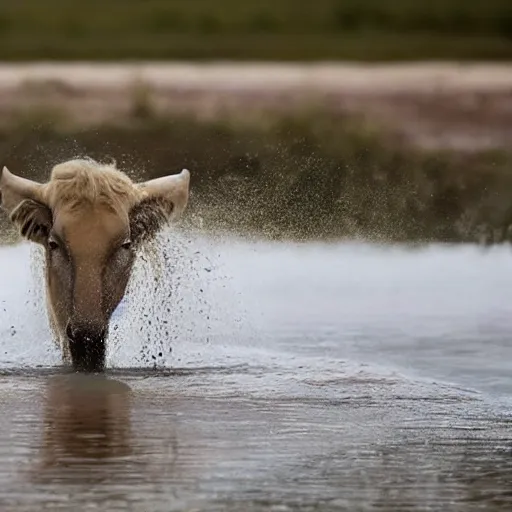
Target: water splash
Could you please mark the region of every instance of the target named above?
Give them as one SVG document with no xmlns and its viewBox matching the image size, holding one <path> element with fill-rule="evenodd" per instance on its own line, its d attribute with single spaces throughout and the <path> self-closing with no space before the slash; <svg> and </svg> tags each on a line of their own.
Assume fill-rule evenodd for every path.
<svg viewBox="0 0 512 512">
<path fill-rule="evenodd" d="M 113 315 L 107 347 L 107 367 L 163 368 L 208 365 L 238 339 L 245 323 L 239 293 L 235 288 L 228 271 L 222 263 L 217 243 L 213 240 L 174 228 L 160 232 L 154 243 L 147 245 L 136 260 L 125 298 Z M 2 367 L 20 367 L 55 366 L 61 364 L 61 354 L 52 337 L 47 311 L 44 272 L 44 251 L 39 247 L 26 242 L 1 251 L 3 291 L 0 295 L 0 354 Z"/>
<path fill-rule="evenodd" d="M 2 273 L 2 287 L 0 295 L 0 347 L 1 363 L 3 367 L 18 367 L 43 366 L 59 364 L 60 355 L 52 341 L 46 314 L 44 291 L 44 261 L 41 249 L 31 244 L 23 243 L 3 250 L 0 254 L 0 265 L 5 269 Z M 13 262 L 23 262 L 17 265 Z"/>
<path fill-rule="evenodd" d="M 230 278 L 212 241 L 175 229 L 169 229 L 162 232 L 153 243 L 145 247 L 135 262 L 133 273 L 124 301 L 116 311 L 111 326 L 107 362 L 108 366 L 137 366 L 163 368 L 178 365 L 196 364 L 207 359 L 214 333 L 218 340 L 220 333 L 233 340 L 239 330 L 243 315 L 236 293 L 230 285 Z"/>
</svg>

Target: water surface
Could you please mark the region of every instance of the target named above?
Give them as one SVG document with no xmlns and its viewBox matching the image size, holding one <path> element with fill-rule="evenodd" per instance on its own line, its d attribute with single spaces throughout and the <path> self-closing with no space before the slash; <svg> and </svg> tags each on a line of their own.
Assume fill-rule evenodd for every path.
<svg viewBox="0 0 512 512">
<path fill-rule="evenodd" d="M 511 363 L 512 253 L 504 247 L 485 252 L 476 248 L 435 246 L 415 251 L 354 244 L 298 245 L 199 240 L 179 237 L 170 241 L 165 267 L 149 272 L 141 261 L 127 301 L 115 315 L 106 376 L 75 376 L 59 366 L 59 357 L 49 337 L 41 295 L 39 262 L 25 245 L 0 249 L 0 404 L 0 510 L 5 511 L 76 510 L 141 510 L 145 511 L 202 510 L 348 510 L 352 511 L 449 510 L 510 510 L 512 506 Z"/>
</svg>

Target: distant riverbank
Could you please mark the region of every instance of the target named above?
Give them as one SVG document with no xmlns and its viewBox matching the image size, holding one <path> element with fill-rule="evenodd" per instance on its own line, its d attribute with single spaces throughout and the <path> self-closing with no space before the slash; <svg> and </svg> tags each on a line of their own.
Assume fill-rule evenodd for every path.
<svg viewBox="0 0 512 512">
<path fill-rule="evenodd" d="M 141 63 L 136 64 L 74 63 L 0 64 L 0 123 L 8 127 L 23 118 L 31 125 L 53 116 L 76 127 L 93 126 L 106 122 L 131 123 L 133 115 L 145 115 L 149 108 L 161 115 L 184 113 L 203 119 L 223 117 L 226 113 L 245 118 L 250 114 L 258 117 L 263 112 L 291 112 L 310 106 L 331 111 L 352 112 L 362 115 L 385 130 L 397 133 L 409 143 L 425 148 L 452 149 L 463 151 L 512 147 L 512 66 L 492 64 L 428 63 L 380 65 L 322 63 L 298 65 L 290 63 L 217 63 L 205 64 L 183 63 Z"/>
</svg>

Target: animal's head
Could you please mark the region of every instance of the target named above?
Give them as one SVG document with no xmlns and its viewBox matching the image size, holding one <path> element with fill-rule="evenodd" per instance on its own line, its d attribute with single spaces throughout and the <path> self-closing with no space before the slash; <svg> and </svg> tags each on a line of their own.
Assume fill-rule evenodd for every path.
<svg viewBox="0 0 512 512">
<path fill-rule="evenodd" d="M 49 182 L 42 184 L 14 175 L 5 166 L 0 174 L 0 198 L 2 206 L 25 239 L 45 247 L 47 289 L 50 313 L 54 324 L 61 336 L 67 336 L 74 366 L 81 369 L 102 369 L 104 362 L 105 340 L 111 315 L 125 294 L 137 248 L 154 237 L 163 225 L 181 213 L 187 207 L 189 192 L 189 173 L 186 169 L 180 173 L 136 184 L 112 165 L 101 165 L 91 160 L 73 160 L 54 166 Z"/>
</svg>

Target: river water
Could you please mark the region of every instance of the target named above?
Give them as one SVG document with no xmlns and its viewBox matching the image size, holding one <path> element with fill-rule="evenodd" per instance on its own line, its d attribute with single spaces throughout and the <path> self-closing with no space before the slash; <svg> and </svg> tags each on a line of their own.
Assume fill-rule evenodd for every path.
<svg viewBox="0 0 512 512">
<path fill-rule="evenodd" d="M 114 315 L 106 376 L 75 376 L 59 366 L 59 356 L 50 340 L 42 301 L 40 255 L 26 244 L 0 249 L 0 511 L 80 510 L 193 511 L 334 510 L 361 511 L 508 511 L 512 509 L 512 250 L 503 247 L 484 251 L 475 247 L 429 247 L 414 249 L 347 243 L 325 245 L 251 242 L 195 238 L 181 234 L 165 239 L 166 254 L 160 267 L 139 261 L 127 300 Z"/>
</svg>

